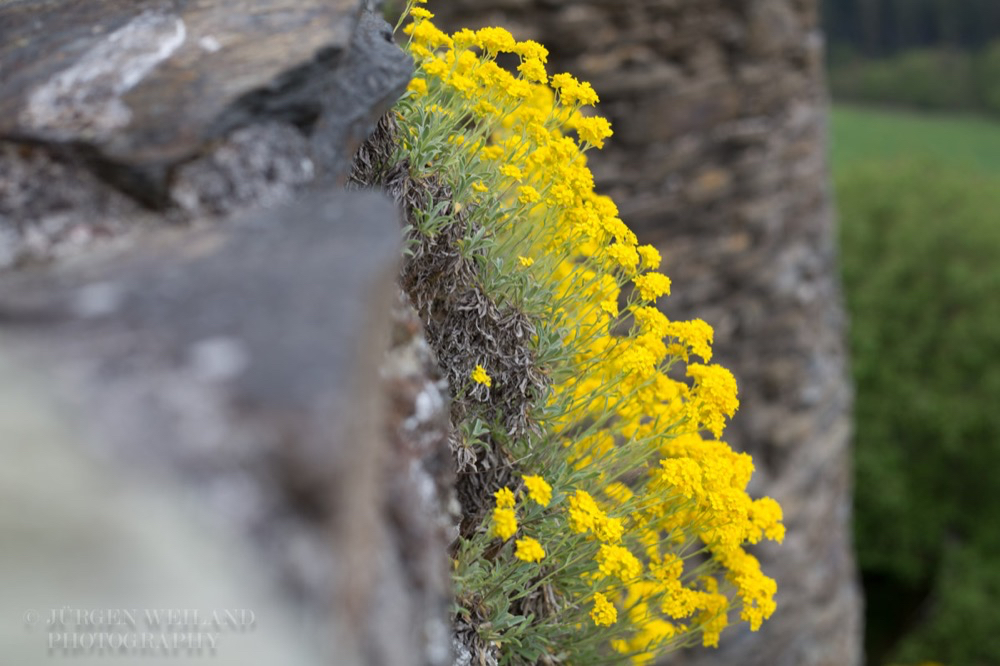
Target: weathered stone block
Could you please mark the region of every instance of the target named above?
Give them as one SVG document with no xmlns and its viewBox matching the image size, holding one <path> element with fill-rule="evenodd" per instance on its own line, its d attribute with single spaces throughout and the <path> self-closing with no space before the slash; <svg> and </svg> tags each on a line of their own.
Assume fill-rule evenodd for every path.
<svg viewBox="0 0 1000 666">
<path fill-rule="evenodd" d="M 167 213 L 172 222 L 274 205 L 309 189 L 320 189 L 344 180 L 350 158 L 377 121 L 402 93 L 412 73 L 412 61 L 390 41 L 388 24 L 374 14 L 362 11 L 363 0 L 293 3 L 278 0 L 244 4 L 202 0 L 177 3 L 147 0 L 134 3 L 103 2 L 60 4 L 13 1 L 0 4 L 0 232 L 0 270 L 16 263 L 62 255 L 96 240 L 121 235 L 144 221 L 158 223 L 145 209 Z"/>
<path fill-rule="evenodd" d="M 386 422 L 378 371 L 388 344 L 399 249 L 398 210 L 385 198 L 371 192 L 317 196 L 218 226 L 141 234 L 128 247 L 55 266 L 11 273 L 0 280 L 0 333 L 4 359 L 14 359 L 24 370 L 0 377 L 0 391 L 25 403 L 27 414 L 44 408 L 51 427 L 36 434 L 25 430 L 20 410 L 2 412 L 0 442 L 12 461 L 36 437 L 35 458 L 59 462 L 25 468 L 32 477 L 1 486 L 29 506 L 45 506 L 53 474 L 65 472 L 65 491 L 90 484 L 72 506 L 49 507 L 45 523 L 20 519 L 17 549 L 5 549 L 2 570 L 13 574 L 32 566 L 40 585 L 4 597 L 5 608 L 62 605 L 173 608 L 203 602 L 204 596 L 182 597 L 199 582 L 200 553 L 182 550 L 193 538 L 176 515 L 164 521 L 162 538 L 151 545 L 135 529 L 159 514 L 147 508 L 157 503 L 197 516 L 192 528 L 210 551 L 235 547 L 247 557 L 249 569 L 204 571 L 220 578 L 215 604 L 241 602 L 242 581 L 252 579 L 281 602 L 256 609 L 267 650 L 230 663 L 273 663 L 287 635 L 273 632 L 286 625 L 315 659 L 346 665 L 394 663 L 439 664 L 447 660 L 446 557 L 432 501 L 408 533 L 424 531 L 421 577 L 413 574 L 406 548 L 414 546 L 393 529 L 386 486 L 407 483 L 387 472 Z M 84 516 L 102 514 L 105 525 L 82 552 L 81 573 L 96 576 L 71 597 L 59 587 L 72 574 L 58 550 L 65 539 L 52 529 L 85 534 Z M 174 587 L 158 559 L 126 565 L 115 558 L 119 552 L 167 549 L 173 543 L 182 549 L 168 562 L 185 586 Z M 24 373 L 56 402 L 54 408 L 18 388 Z M 45 656 L 45 644 L 28 635 L 20 645 L 38 660 Z M 120 479 L 128 488 L 119 494 L 112 483 L 105 492 L 93 478 Z M 128 504 L 106 512 L 119 497 Z"/>
<path fill-rule="evenodd" d="M 247 96 L 268 88 L 270 94 L 253 98 L 253 102 L 270 104 L 269 112 L 302 124 L 319 115 L 322 102 L 308 89 L 324 81 L 323 71 L 332 72 L 349 45 L 362 7 L 361 0 L 272 0 L 245 2 L 143 0 L 134 2 L 39 3 L 22 1 L 5 2 L 0 8 L 0 25 L 4 25 L 0 46 L 4 93 L 0 100 L 0 135 L 22 139 L 87 144 L 103 158 L 132 165 L 171 163 L 196 153 L 206 140 L 216 138 L 260 115 L 259 109 L 246 108 Z"/>
</svg>

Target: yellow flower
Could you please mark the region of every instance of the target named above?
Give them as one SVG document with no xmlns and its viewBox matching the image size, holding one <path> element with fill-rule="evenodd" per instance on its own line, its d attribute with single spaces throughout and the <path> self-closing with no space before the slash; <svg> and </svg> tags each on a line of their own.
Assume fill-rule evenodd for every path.
<svg viewBox="0 0 1000 666">
<path fill-rule="evenodd" d="M 474 181 L 471 186 L 474 191 L 480 193 L 484 193 L 489 191 L 489 187 L 485 185 L 482 181 Z"/>
<path fill-rule="evenodd" d="M 517 540 L 516 545 L 515 557 L 526 562 L 539 562 L 547 555 L 539 542 L 535 539 L 527 536 L 526 538 Z"/>
<path fill-rule="evenodd" d="M 551 501 L 552 493 L 552 487 L 545 481 L 543 477 L 536 475 L 529 476 L 523 475 L 522 477 L 531 499 L 543 507 L 547 507 Z"/>
<path fill-rule="evenodd" d="M 430 19 L 434 18 L 434 14 L 427 10 L 421 7 L 413 7 L 410 12 L 411 16 L 417 19 Z"/>
<path fill-rule="evenodd" d="M 750 535 L 748 539 L 749 543 L 758 543 L 762 535 L 771 541 L 782 542 L 785 535 L 785 527 L 782 523 L 783 513 L 779 504 L 770 497 L 764 497 L 753 502 L 751 506 L 749 518 L 755 532 Z"/>
<path fill-rule="evenodd" d="M 639 265 L 639 255 L 633 246 L 620 243 L 614 243 L 606 248 L 607 255 L 620 267 L 630 274 L 634 274 Z"/>
<path fill-rule="evenodd" d="M 434 53 L 429 49 L 419 44 L 411 44 L 409 49 L 411 54 L 418 62 L 433 59 L 435 58 Z"/>
<path fill-rule="evenodd" d="M 637 338 L 627 338 L 623 344 L 620 354 L 616 360 L 618 365 L 625 374 L 635 373 L 639 378 L 644 379 L 651 377 L 656 371 L 657 360 L 655 355 L 647 346 L 637 343 Z"/>
<path fill-rule="evenodd" d="M 415 78 L 410 81 L 407 89 L 419 97 L 426 95 L 428 91 L 426 80 L 421 78 Z"/>
<path fill-rule="evenodd" d="M 651 245 L 644 245 L 637 248 L 637 250 L 643 262 L 643 267 L 649 270 L 657 270 L 661 263 L 662 259 L 660 254 L 656 248 Z"/>
<path fill-rule="evenodd" d="M 506 176 L 514 180 L 520 180 L 523 176 L 521 169 L 515 166 L 511 165 L 503 165 L 500 170 L 502 175 Z"/>
<path fill-rule="evenodd" d="M 517 100 L 523 100 L 531 95 L 531 85 L 526 81 L 518 79 L 511 79 L 505 87 L 507 94 L 511 97 Z"/>
<path fill-rule="evenodd" d="M 458 74 L 452 74 L 447 81 L 448 85 L 461 93 L 465 98 L 471 98 L 476 90 L 476 82 L 470 77 Z"/>
<path fill-rule="evenodd" d="M 776 608 L 773 597 L 777 589 L 775 581 L 762 573 L 757 559 L 740 548 L 736 548 L 716 556 L 729 571 L 727 579 L 734 584 L 742 601 L 741 618 L 749 623 L 751 631 L 758 631 L 764 619 L 770 618 Z"/>
<path fill-rule="evenodd" d="M 518 67 L 518 69 L 526 80 L 538 83 L 543 83 L 547 81 L 547 75 L 543 62 L 536 58 L 527 58 Z"/>
<path fill-rule="evenodd" d="M 654 301 L 662 295 L 669 295 L 671 283 L 669 277 L 657 272 L 649 272 L 634 279 L 634 283 L 640 292 L 640 297 L 646 301 Z"/>
<path fill-rule="evenodd" d="M 601 545 L 596 560 L 601 574 L 608 576 L 616 576 L 623 582 L 627 583 L 632 581 L 640 575 L 642 566 L 639 561 L 626 547 L 606 543 Z"/>
<path fill-rule="evenodd" d="M 490 534 L 505 540 L 510 538 L 517 532 L 517 521 L 515 511 L 510 508 L 498 508 L 494 509 L 492 516 L 492 524 Z"/>
<path fill-rule="evenodd" d="M 603 514 L 590 494 L 583 490 L 577 489 L 569 499 L 569 521 L 571 529 L 577 533 L 582 534 L 593 529 L 595 517 Z"/>
<path fill-rule="evenodd" d="M 567 73 L 556 74 L 552 78 L 552 87 L 559 91 L 560 100 L 564 105 L 572 107 L 579 105 L 595 105 L 599 100 L 598 96 L 589 83 L 585 82 L 581 82 L 571 75 Z"/>
<path fill-rule="evenodd" d="M 610 626 L 617 621 L 617 610 L 614 605 L 610 603 L 604 594 L 597 592 L 594 596 L 594 606 L 590 614 L 590 616 L 596 626 Z"/>
<path fill-rule="evenodd" d="M 524 267 L 529 267 L 534 264 L 534 259 L 529 257 L 519 256 L 518 259 L 520 264 Z"/>
<path fill-rule="evenodd" d="M 488 389 L 492 384 L 492 379 L 481 365 L 477 365 L 471 374 L 471 379 L 478 384 L 485 385 Z"/>
<path fill-rule="evenodd" d="M 611 126 L 608 120 L 602 117 L 581 118 L 576 122 L 575 127 L 581 140 L 594 146 L 599 149 L 603 148 L 605 139 L 611 137 L 613 133 Z"/>
<path fill-rule="evenodd" d="M 525 40 L 516 44 L 515 48 L 515 52 L 525 59 L 537 59 L 543 64 L 547 62 L 549 53 L 546 47 L 533 40 Z"/>
<path fill-rule="evenodd" d="M 494 494 L 497 508 L 513 509 L 515 505 L 515 497 L 512 491 L 507 486 L 498 490 Z"/>
<path fill-rule="evenodd" d="M 690 458 L 671 458 L 660 460 L 661 469 L 658 475 L 659 482 L 666 484 L 676 492 L 685 497 L 690 498 L 703 494 L 702 479 L 702 470 L 698 462 Z"/>
<path fill-rule="evenodd" d="M 488 117 L 497 115 L 499 111 L 497 107 L 491 103 L 485 100 L 480 100 L 473 109 L 473 112 L 480 117 Z"/>
<path fill-rule="evenodd" d="M 433 49 L 441 47 L 451 47 L 453 44 L 451 37 L 441 31 L 428 20 L 420 20 L 409 24 L 403 29 L 405 33 L 410 35 L 416 44 Z"/>
<path fill-rule="evenodd" d="M 448 70 L 448 64 L 438 58 L 434 58 L 421 63 L 421 68 L 429 75 L 440 78 L 447 74 Z"/>
<path fill-rule="evenodd" d="M 702 320 L 696 319 L 691 321 L 681 322 L 671 322 L 667 327 L 666 334 L 676 339 L 680 345 L 691 350 L 690 352 L 699 356 L 706 362 L 712 360 L 712 344 L 714 336 L 714 332 L 711 326 Z M 687 361 L 687 349 L 683 349 L 681 356 Z"/>
<path fill-rule="evenodd" d="M 510 32 L 503 28 L 495 27 L 487 27 L 476 31 L 477 45 L 490 54 L 495 54 L 499 52 L 513 52 L 516 46 L 516 42 Z"/>
<path fill-rule="evenodd" d="M 467 49 L 478 44 L 475 32 L 467 28 L 464 28 L 452 34 L 453 43 L 455 49 Z M 426 2 L 426 0 L 421 1 Z"/>
<path fill-rule="evenodd" d="M 503 155 L 503 148 L 500 146 L 485 146 L 479 153 L 481 158 L 487 160 L 491 160 L 491 161 L 500 159 Z"/>
<path fill-rule="evenodd" d="M 733 417 L 740 403 L 737 397 L 738 388 L 735 378 L 729 370 L 716 364 L 709 365 L 689 364 L 686 374 L 696 381 L 694 400 L 694 406 L 699 421 L 717 437 L 721 436 L 724 426 L 725 417 Z"/>
<path fill-rule="evenodd" d="M 619 313 L 619 309 L 617 299 L 609 299 L 602 300 L 600 304 L 601 310 L 613 317 L 617 317 Z"/>
<path fill-rule="evenodd" d="M 504 87 L 506 83 L 513 79 L 512 75 L 506 70 L 502 68 L 493 61 L 489 60 L 480 64 L 474 73 L 482 85 L 494 92 L 498 89 Z"/>
<path fill-rule="evenodd" d="M 620 542 L 624 534 L 624 526 L 621 519 L 607 517 L 606 515 L 595 521 L 594 532 L 598 539 L 605 543 L 615 544 Z"/>
<path fill-rule="evenodd" d="M 518 201 L 523 204 L 531 204 L 540 200 L 541 196 L 535 188 L 529 185 L 518 187 Z"/>
<path fill-rule="evenodd" d="M 639 327 L 640 334 L 649 334 L 661 338 L 667 335 L 670 323 L 666 316 L 656 308 L 647 306 L 642 306 L 634 309 L 632 313 L 636 323 Z"/>
</svg>

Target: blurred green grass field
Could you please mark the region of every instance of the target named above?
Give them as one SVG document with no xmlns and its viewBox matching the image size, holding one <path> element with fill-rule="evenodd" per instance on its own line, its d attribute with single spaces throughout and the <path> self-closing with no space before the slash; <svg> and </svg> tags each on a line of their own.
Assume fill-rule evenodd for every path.
<svg viewBox="0 0 1000 666">
<path fill-rule="evenodd" d="M 856 387 L 855 536 L 865 585 L 867 663 L 876 666 L 937 661 L 953 666 L 995 666 L 1000 663 L 1000 354 L 1000 123 L 963 116 L 929 116 L 839 106 L 833 111 L 831 149 L 840 225 L 841 262 L 849 316 L 852 372 Z"/>
<path fill-rule="evenodd" d="M 897 110 L 884 110 L 838 105 L 833 110 L 831 122 L 831 149 L 834 171 L 840 174 L 844 168 L 874 161 L 914 160 L 931 161 L 947 167 L 959 168 L 975 173 L 1000 175 L 1000 122 L 973 116 L 949 115 L 933 115 Z"/>
</svg>

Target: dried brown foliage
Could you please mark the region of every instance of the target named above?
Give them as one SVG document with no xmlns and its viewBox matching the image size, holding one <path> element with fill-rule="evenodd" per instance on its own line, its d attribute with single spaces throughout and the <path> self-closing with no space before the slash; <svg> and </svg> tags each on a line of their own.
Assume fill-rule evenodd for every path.
<svg viewBox="0 0 1000 666">
<path fill-rule="evenodd" d="M 475 257 L 460 252 L 460 241 L 477 232 L 465 209 L 456 212 L 450 188 L 434 176 L 413 177 L 408 161 L 397 159 L 397 126 L 392 112 L 381 119 L 374 133 L 357 153 L 349 182 L 352 187 L 377 187 L 389 194 L 403 209 L 407 224 L 407 251 L 399 281 L 423 321 L 427 337 L 452 388 L 451 416 L 453 429 L 450 445 L 459 472 L 458 493 L 463 506 L 463 532 L 473 529 L 493 506 L 492 492 L 505 485 L 515 485 L 511 460 L 495 436 L 484 435 L 485 447 L 474 447 L 466 440 L 460 425 L 476 418 L 492 426 L 492 431 L 508 438 L 527 438 L 534 430 L 530 411 L 545 392 L 550 381 L 538 366 L 531 342 L 536 330 L 528 316 L 510 303 L 499 304 L 485 291 Z M 416 231 L 414 211 L 441 204 L 450 221 L 431 237 Z M 491 388 L 471 381 L 470 376 L 477 363 L 485 367 L 493 380 Z"/>
</svg>

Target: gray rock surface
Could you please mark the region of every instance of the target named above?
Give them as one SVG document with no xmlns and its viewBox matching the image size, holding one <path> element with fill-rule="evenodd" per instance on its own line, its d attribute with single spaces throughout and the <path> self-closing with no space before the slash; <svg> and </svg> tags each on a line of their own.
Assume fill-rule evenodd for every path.
<svg viewBox="0 0 1000 666">
<path fill-rule="evenodd" d="M 391 319 L 399 254 L 399 213 L 387 199 L 372 193 L 341 193 L 257 213 L 225 225 L 141 234 L 129 247 L 11 274 L 0 281 L 0 329 L 4 357 L 27 369 L 56 405 L 48 411 L 53 433 L 31 435 L 43 445 L 34 454 L 62 462 L 27 467 L 20 482 L 0 485 L 27 508 L 16 549 L 4 549 L 3 572 L 23 571 L 23 562 L 35 562 L 36 583 L 4 597 L 4 610 L 80 604 L 113 608 L 186 608 L 210 597 L 221 608 L 254 596 L 240 582 L 251 579 L 281 602 L 257 607 L 264 650 L 245 663 L 277 663 L 283 640 L 293 640 L 321 662 L 300 661 L 290 649 L 282 663 L 393 664 L 443 664 L 449 661 L 447 545 L 449 488 L 447 404 L 420 332 L 404 308 Z M 221 573 L 216 596 L 183 596 L 199 579 L 200 553 L 180 551 L 166 564 L 152 557 L 126 564 L 115 553 L 182 547 L 199 527 L 210 551 L 232 542 L 250 564 Z M 84 571 L 97 570 L 107 589 L 93 583 L 71 598 L 46 580 L 70 554 L 53 549 L 63 538 L 50 531 L 65 522 L 69 536 L 87 531 L 81 516 L 102 513 L 118 496 L 117 485 L 127 486 L 117 511 L 109 513 L 81 556 Z M 2 412 L 0 439 L 13 460 L 30 444 L 23 422 L 41 404 L 33 392 L 21 396 L 19 376 L 3 374 L 0 390 L 27 405 Z M 72 510 L 44 512 L 50 483 L 66 492 L 82 483 L 91 485 Z M 177 512 L 152 544 L 139 529 L 151 504 Z M 188 587 L 164 587 L 154 582 L 168 573 L 193 578 Z M 92 466 L 110 483 L 106 493 L 86 479 Z M 398 331 L 389 360 L 384 359 L 394 320 Z M 25 635 L 36 642 L 34 655 L 44 656 L 44 636 Z M 382 390 L 389 390 L 393 410 L 386 409 Z M 286 626 L 294 633 L 266 633 Z M 101 569 L 107 559 L 120 564 Z"/>
<path fill-rule="evenodd" d="M 88 144 L 101 158 L 132 165 L 163 165 L 197 153 L 204 143 L 261 117 L 260 105 L 292 122 L 307 123 L 319 115 L 321 102 L 315 92 L 333 72 L 350 44 L 362 5 L 359 0 L 270 0 L 247 2 L 143 0 L 132 2 L 40 3 L 16 1 L 0 4 L 0 25 L 4 26 L 0 58 L 3 68 L 3 97 L 0 103 L 0 134 L 21 139 Z"/>
<path fill-rule="evenodd" d="M 31 611 L 117 609 L 144 609 L 245 608 L 255 612 L 254 636 L 222 634 L 216 652 L 195 656 L 226 664 L 390 664 L 438 666 L 450 663 L 448 544 L 456 530 L 446 388 L 415 315 L 395 286 L 400 250 L 400 215 L 391 201 L 372 193 L 332 193 L 361 141 L 407 85 L 413 64 L 390 40 L 385 22 L 364 10 L 363 0 L 235 3 L 205 0 L 69 3 L 0 0 L 0 446 L 11 465 L 0 477 L 0 527 L 17 538 L 0 544 L 0 636 L 5 655 L 27 664 L 62 655 L 46 651 L 50 632 Z M 109 655 L 86 645 L 67 654 L 77 663 L 108 663 Z M 114 655 L 118 663 L 146 662 L 148 651 Z M 71 622 L 73 641 L 89 628 Z"/>
<path fill-rule="evenodd" d="M 180 222 L 274 205 L 310 189 L 322 189 L 345 179 L 349 158 L 380 117 L 402 92 L 413 70 L 409 58 L 385 38 L 388 27 L 378 16 L 362 11 L 363 1 L 230 3 L 217 1 L 157 2 L 34 3 L 17 0 L 0 4 L 0 268 L 74 252 L 94 242 L 122 235 L 143 222 Z"/>
<path fill-rule="evenodd" d="M 451 28 L 504 24 L 520 38 L 536 38 L 552 50 L 550 72 L 569 71 L 593 84 L 602 99 L 599 111 L 610 117 L 616 133 L 603 151 L 588 158 L 599 188 L 617 201 L 624 220 L 664 255 L 664 270 L 673 280 L 673 296 L 663 302 L 665 313 L 677 319 L 702 317 L 716 328 L 716 360 L 733 370 L 740 384 L 741 409 L 726 435 L 732 446 L 751 452 L 757 467 L 752 492 L 775 495 L 785 509 L 788 536 L 784 546 L 761 548 L 765 569 L 779 580 L 778 610 L 758 635 L 730 630 L 719 650 L 674 657 L 671 663 L 777 666 L 849 666 L 861 662 L 860 598 L 850 537 L 851 490 L 849 452 L 851 390 L 848 384 L 826 157 L 827 103 L 824 86 L 817 0 L 459 0 L 430 6 Z"/>
<path fill-rule="evenodd" d="M 403 292 L 398 293 L 393 310 L 392 344 L 380 370 L 387 397 L 386 423 L 389 448 L 383 463 L 383 498 L 390 543 L 387 573 L 402 572 L 403 576 L 380 575 L 380 590 L 384 603 L 375 606 L 383 612 L 388 611 L 401 620 L 373 615 L 371 622 L 378 644 L 376 664 L 416 663 L 437 666 L 452 664 L 450 614 L 452 599 L 447 550 L 456 537 L 461 511 L 455 496 L 455 467 L 449 446 L 450 428 L 449 390 L 418 316 Z M 404 629 L 393 641 L 379 640 L 379 627 L 400 626 Z M 403 583 L 392 589 L 390 584 L 398 578 Z"/>
<path fill-rule="evenodd" d="M 0 602 L 0 642 L 6 663 L 27 665 L 64 661 L 91 666 L 113 663 L 135 666 L 160 658 L 234 666 L 269 666 L 276 663 L 316 666 L 330 663 L 312 631 L 301 623 L 288 599 L 279 593 L 230 525 L 204 517 L 206 507 L 155 474 L 127 475 L 117 462 L 93 458 L 81 445 L 81 434 L 37 368 L 8 357 L 6 336 L 0 335 L 0 449 L 7 463 L 0 471 L 0 583 L 5 591 Z M 220 630 L 176 625 L 166 630 L 166 609 L 198 609 L 206 620 L 214 610 L 230 610 L 241 621 Z M 121 612 L 133 612 L 134 626 L 121 617 Z M 146 609 L 161 615 L 155 620 L 145 614 Z"/>
<path fill-rule="evenodd" d="M 119 237 L 131 230 L 152 222 L 146 210 L 134 200 L 104 183 L 78 160 L 57 157 L 42 147 L 0 141 L 0 272 L 21 263 L 71 255 L 93 245 Z"/>
<path fill-rule="evenodd" d="M 85 437 L 78 452 L 118 466 L 117 475 L 132 479 L 164 477 L 179 486 L 174 495 L 194 504 L 214 529 L 235 533 L 260 560 L 260 574 L 280 588 L 300 615 L 296 620 L 339 663 L 379 663 L 365 660 L 366 615 L 376 587 L 372 563 L 382 556 L 380 463 L 385 451 L 377 368 L 388 342 L 389 314 L 398 249 L 398 214 L 388 201 L 372 193 L 320 198 L 241 221 L 230 228 L 148 235 L 117 257 L 92 256 L 56 271 L 27 271 L 7 277 L 0 286 L 5 353 L 40 371 L 69 414 L 87 415 L 72 427 Z M 117 607 L 132 608 L 138 601 L 123 595 Z M 128 574 L 141 576 L 143 563 Z"/>
<path fill-rule="evenodd" d="M 332 80 L 324 95 L 327 110 L 318 120 L 314 133 L 313 148 L 320 160 L 339 183 L 344 184 L 353 155 L 370 133 L 379 117 L 392 106 L 404 90 L 412 75 L 412 61 L 395 44 L 390 26 L 377 14 L 366 13 L 362 15 L 357 35 L 340 68 L 341 75 Z"/>
</svg>

